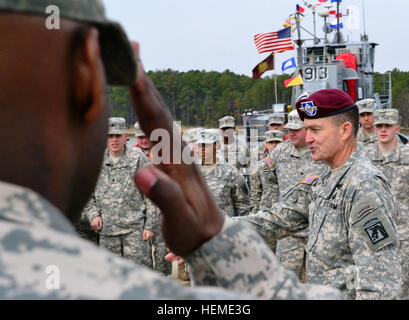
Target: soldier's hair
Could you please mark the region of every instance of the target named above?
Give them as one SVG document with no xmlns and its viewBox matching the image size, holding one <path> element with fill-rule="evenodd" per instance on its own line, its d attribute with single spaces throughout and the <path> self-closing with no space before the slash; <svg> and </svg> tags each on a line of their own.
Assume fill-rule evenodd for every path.
<svg viewBox="0 0 409 320">
<path fill-rule="evenodd" d="M 353 135 L 356 139 L 359 127 L 359 112 L 357 106 L 356 106 L 350 110 L 347 111 L 333 116 L 336 125 L 340 125 L 345 122 L 350 122 L 352 125 L 353 131 Z"/>
</svg>

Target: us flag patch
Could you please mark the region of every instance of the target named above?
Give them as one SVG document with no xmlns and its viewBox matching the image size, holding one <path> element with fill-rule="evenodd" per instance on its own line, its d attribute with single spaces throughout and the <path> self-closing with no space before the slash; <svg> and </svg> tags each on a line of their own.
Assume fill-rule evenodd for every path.
<svg viewBox="0 0 409 320">
<path fill-rule="evenodd" d="M 271 156 L 267 156 L 265 159 L 267 164 L 269 168 L 272 168 L 275 164 L 270 157 Z"/>
</svg>

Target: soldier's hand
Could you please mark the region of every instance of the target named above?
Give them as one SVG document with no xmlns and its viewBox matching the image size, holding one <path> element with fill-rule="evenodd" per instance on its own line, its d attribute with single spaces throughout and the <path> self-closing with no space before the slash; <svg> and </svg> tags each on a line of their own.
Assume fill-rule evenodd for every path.
<svg viewBox="0 0 409 320">
<path fill-rule="evenodd" d="M 149 78 L 144 74 L 141 63 L 139 62 L 138 79 L 130 88 L 131 97 L 137 117 L 143 131 L 148 137 L 156 129 L 163 129 L 170 133 L 170 141 L 169 150 L 179 150 L 177 155 L 170 154 L 170 164 L 160 164 L 152 168 L 144 168 L 135 173 L 134 179 L 137 187 L 161 209 L 161 230 L 167 246 L 177 255 L 186 256 L 220 232 L 223 225 L 223 216 L 219 211 L 197 166 L 193 164 L 175 163 L 178 155 L 181 159 L 182 150 L 187 145 L 182 142 L 180 132 L 177 138 L 173 138 L 173 119 L 167 107 L 164 103 L 160 95 Z M 139 60 L 139 47 L 138 43 L 133 43 L 135 55 Z"/>
<path fill-rule="evenodd" d="M 145 241 L 150 240 L 153 236 L 153 232 L 152 232 L 148 230 L 143 230 L 142 240 L 143 239 Z"/>
<path fill-rule="evenodd" d="M 102 229 L 102 220 L 100 216 L 95 217 L 93 220 L 92 220 L 90 225 L 93 230 L 98 232 L 99 231 Z"/>
</svg>

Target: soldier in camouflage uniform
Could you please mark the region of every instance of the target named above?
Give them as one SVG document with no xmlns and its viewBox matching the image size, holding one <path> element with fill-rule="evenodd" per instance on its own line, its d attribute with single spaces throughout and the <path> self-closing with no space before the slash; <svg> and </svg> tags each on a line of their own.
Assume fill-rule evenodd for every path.
<svg viewBox="0 0 409 320">
<path fill-rule="evenodd" d="M 237 169 L 232 165 L 228 163 L 217 163 L 216 157 L 218 141 L 218 137 L 212 129 L 205 129 L 198 133 L 198 137 L 196 143 L 201 151 L 201 155 L 202 161 L 200 167 L 203 175 L 215 199 L 218 206 L 223 213 L 228 216 L 239 216 L 248 215 L 250 211 L 250 200 L 249 189 L 243 175 L 239 173 Z"/>
<path fill-rule="evenodd" d="M 356 103 L 358 107 L 359 111 L 359 115 L 361 126 L 359 129 L 357 136 L 357 141 L 361 143 L 365 146 L 372 143 L 377 141 L 375 129 L 373 124 L 374 122 L 374 110 L 375 100 L 371 98 L 368 99 L 361 100 Z"/>
<path fill-rule="evenodd" d="M 241 173 L 248 167 L 250 162 L 248 150 L 244 144 L 242 143 L 234 136 L 235 132 L 235 119 L 229 115 L 218 120 L 219 122 L 219 128 L 221 133 L 222 139 L 218 152 L 217 158 L 223 163 L 228 163 L 235 166 Z"/>
<path fill-rule="evenodd" d="M 330 166 L 319 176 L 307 176 L 298 184 L 290 188 L 270 210 L 260 211 L 256 214 L 241 218 L 248 221 L 269 241 L 276 240 L 309 228 L 309 234 L 307 247 L 307 283 L 324 284 L 339 288 L 348 299 L 393 299 L 397 297 L 401 283 L 401 268 L 399 260 L 398 238 L 395 220 L 395 208 L 389 186 L 384 176 L 370 161 L 365 155 L 366 150 L 361 146 L 357 147 L 355 135 L 358 128 L 358 111 L 352 99 L 345 93 L 336 89 L 319 90 L 308 98 L 299 100 L 296 106 L 304 120 L 307 131 L 306 141 L 311 145 L 313 160 L 326 160 Z M 338 130 L 341 125 L 344 130 Z"/>
<path fill-rule="evenodd" d="M 300 119 L 296 110 L 293 110 L 288 116 L 288 122 L 285 127 L 289 129 L 290 140 L 284 142 L 277 146 L 267 158 L 267 163 L 276 178 L 272 181 L 278 181 L 279 199 L 291 188 L 307 176 L 320 174 L 326 165 L 321 162 L 314 162 L 311 157 L 311 153 L 305 141 L 305 136 L 306 132 L 303 123 Z M 293 271 L 301 280 L 303 267 L 305 263 L 305 247 L 307 240 L 308 232 L 304 230 L 295 235 L 290 236 L 277 242 L 276 254 L 280 262 L 287 268 Z"/>
<path fill-rule="evenodd" d="M 380 171 L 384 174 L 391 186 L 392 195 L 394 196 L 397 213 L 396 223 L 397 225 L 400 243 L 400 251 L 402 271 L 402 290 L 400 296 L 403 299 L 409 299 L 409 238 L 408 234 L 409 220 L 409 199 L 408 195 L 409 185 L 409 147 L 400 144 L 396 134 L 400 131 L 399 121 L 399 113 L 397 109 L 382 109 L 374 111 L 374 124 L 377 135 L 377 142 L 367 147 L 367 156 Z"/>
<path fill-rule="evenodd" d="M 278 185 L 276 180 L 276 177 L 267 165 L 267 159 L 263 158 L 258 163 L 252 174 L 250 181 L 251 183 L 251 212 L 254 214 L 261 210 L 267 209 L 271 208 L 272 204 L 279 201 Z M 277 145 L 283 141 L 283 132 L 276 130 L 270 130 L 266 132 L 266 144 L 268 152 L 272 152 Z M 276 248 L 276 240 L 268 243 L 272 251 L 275 252 Z"/>
<path fill-rule="evenodd" d="M 142 150 L 147 157 L 150 158 L 150 154 L 151 144 L 148 137 L 145 134 L 141 129 L 138 121 L 134 125 L 135 133 L 135 137 L 137 142 L 133 147 L 133 149 L 140 148 L 138 149 Z"/>
<path fill-rule="evenodd" d="M 104 247 L 137 263 L 152 267 L 152 259 L 149 241 L 153 235 L 152 231 L 154 224 L 157 224 L 157 216 L 152 215 L 153 207 L 137 189 L 134 184 L 132 179 L 135 169 L 150 165 L 149 160 L 140 149 L 129 151 L 126 146 L 127 135 L 125 122 L 125 118 L 109 118 L 108 147 L 105 154 L 101 173 L 96 188 L 86 212 L 92 228 L 100 234 L 99 244 Z"/>
<path fill-rule="evenodd" d="M 160 209 L 150 204 L 151 209 L 152 207 L 151 214 L 153 215 L 152 222 L 152 238 L 150 239 L 152 248 L 153 269 L 161 272 L 166 275 L 170 275 L 172 271 L 172 265 L 164 259 L 168 252 L 160 231 Z M 135 132 L 135 136 L 137 140 L 137 144 L 135 144 L 133 148 L 135 149 L 137 148 L 143 151 L 146 156 L 151 160 L 151 156 L 150 152 L 152 143 L 149 139 L 141 129 L 138 121 L 134 124 Z M 146 201 L 151 202 L 147 198 Z"/>
<path fill-rule="evenodd" d="M 283 132 L 284 131 L 285 119 L 285 115 L 282 113 L 274 113 L 269 117 L 267 126 L 269 131 L 276 130 Z M 267 147 L 265 143 L 263 143 L 259 146 L 258 151 L 257 158 L 257 162 L 266 157 L 269 153 L 270 152 Z"/>
<path fill-rule="evenodd" d="M 202 287 L 185 288 L 149 269 L 135 264 L 80 238 L 71 225 L 77 221 L 95 186 L 102 163 L 105 149 L 109 108 L 104 99 L 106 80 L 112 85 L 128 85 L 136 113 L 145 132 L 149 135 L 157 128 L 171 129 L 171 116 L 152 83 L 145 75 L 140 63 L 137 44 L 130 45 L 122 28 L 106 19 L 101 1 L 66 0 L 0 0 L 0 37 L 5 48 L 0 55 L 2 96 L 7 96 L 0 110 L 0 146 L 14 151 L 0 156 L 0 299 L 244 299 L 258 298 L 271 299 L 338 299 L 342 296 L 338 290 L 323 286 L 300 284 L 292 273 L 282 268 L 258 235 L 246 226 L 222 217 L 195 165 L 182 164 L 156 168 L 143 168 L 133 177 L 139 188 L 161 207 L 163 214 L 162 231 L 172 251 L 186 258 L 191 265 L 196 282 Z M 58 6 L 61 18 L 60 30 L 52 31 L 45 28 L 46 8 L 50 5 Z M 16 90 L 14 84 L 21 83 L 23 78 L 27 84 Z"/>
<path fill-rule="evenodd" d="M 272 170 L 269 169 L 267 162 L 268 159 L 264 158 L 259 161 L 255 169 L 253 170 L 251 178 L 251 201 L 252 213 L 255 213 L 260 210 L 271 207 L 272 203 L 280 201 L 279 200 L 278 184 Z M 266 146 L 269 152 L 272 152 L 277 145 L 283 141 L 283 132 L 276 130 L 270 130 L 266 132 Z"/>
</svg>

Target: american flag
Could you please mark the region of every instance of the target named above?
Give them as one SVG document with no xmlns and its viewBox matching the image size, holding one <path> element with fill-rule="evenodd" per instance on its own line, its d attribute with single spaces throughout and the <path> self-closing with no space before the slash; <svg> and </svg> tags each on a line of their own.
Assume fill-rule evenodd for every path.
<svg viewBox="0 0 409 320">
<path fill-rule="evenodd" d="M 260 55 L 261 54 L 267 52 L 282 52 L 287 50 L 291 50 L 295 49 L 291 36 L 291 27 L 287 27 L 283 29 L 275 32 L 273 32 L 254 35 L 255 44 Z"/>
</svg>

